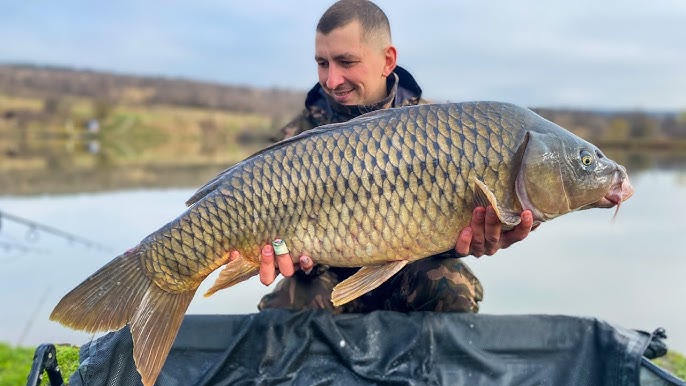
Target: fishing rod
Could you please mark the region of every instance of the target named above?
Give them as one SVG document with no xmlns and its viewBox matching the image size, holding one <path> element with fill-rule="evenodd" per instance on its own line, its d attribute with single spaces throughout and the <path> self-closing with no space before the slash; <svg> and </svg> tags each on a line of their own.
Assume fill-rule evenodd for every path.
<svg viewBox="0 0 686 386">
<path fill-rule="evenodd" d="M 87 247 L 94 248 L 105 251 L 110 251 L 111 248 L 95 241 L 62 230 L 48 225 L 41 224 L 31 220 L 5 212 L 5 211 L 0 210 L 0 231 L 2 228 L 2 220 L 9 220 L 23 225 L 29 228 L 26 234 L 26 239 L 33 242 L 38 240 L 38 232 L 43 232 L 68 240 L 69 242 L 81 244 Z"/>
<path fill-rule="evenodd" d="M 22 253 L 27 253 L 31 252 L 44 254 L 50 252 L 46 250 L 38 248 L 30 247 L 23 244 L 15 243 L 10 242 L 0 241 L 0 249 L 5 249 L 3 250 L 9 251 L 13 250 Z"/>
</svg>

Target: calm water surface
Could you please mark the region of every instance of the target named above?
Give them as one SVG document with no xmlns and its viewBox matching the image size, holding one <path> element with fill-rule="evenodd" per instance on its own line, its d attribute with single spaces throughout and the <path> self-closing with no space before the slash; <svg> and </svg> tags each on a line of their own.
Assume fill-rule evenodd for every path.
<svg viewBox="0 0 686 386">
<path fill-rule="evenodd" d="M 492 257 L 466 259 L 485 287 L 485 298 L 480 312 L 496 314 L 560 314 L 595 317 L 626 327 L 651 331 L 659 326 L 667 329 L 669 348 L 686 353 L 686 279 L 686 238 L 683 232 L 683 220 L 686 209 L 686 161 L 682 160 L 668 168 L 649 168 L 630 173 L 637 194 L 620 208 L 616 220 L 612 220 L 614 210 L 593 210 L 571 214 L 543 225 L 525 241 Z M 48 320 L 49 312 L 64 294 L 105 263 L 183 211 L 185 201 L 196 189 L 141 189 L 133 190 L 56 195 L 22 196 L 0 196 L 0 210 L 52 226 L 106 244 L 108 251 L 73 242 L 0 218 L 0 304 L 3 310 L 0 320 L 0 340 L 14 344 L 33 345 L 45 342 L 80 344 L 92 339 L 92 335 L 76 332 Z M 256 277 L 229 290 L 222 291 L 210 298 L 196 297 L 189 309 L 188 313 L 233 314 L 253 313 L 261 296 L 272 289 L 261 285 Z M 197 292 L 201 295 L 213 280 L 211 276 Z"/>
</svg>

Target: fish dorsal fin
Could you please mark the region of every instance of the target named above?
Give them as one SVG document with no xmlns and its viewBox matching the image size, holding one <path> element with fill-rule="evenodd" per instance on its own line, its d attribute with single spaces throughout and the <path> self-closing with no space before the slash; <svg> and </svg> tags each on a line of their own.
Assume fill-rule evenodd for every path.
<svg viewBox="0 0 686 386">
<path fill-rule="evenodd" d="M 334 306 L 339 306 L 353 300 L 366 293 L 376 288 L 404 267 L 409 262 L 406 260 L 399 260 L 390 262 L 380 265 L 362 267 L 354 274 L 334 287 L 331 297 L 332 302 Z"/>
<path fill-rule="evenodd" d="M 354 118 L 346 122 L 326 124 L 306 131 L 294 136 L 275 143 L 259 151 L 226 169 L 203 186 L 196 191 L 191 198 L 186 201 L 186 205 L 190 206 L 197 202 L 214 190 L 220 185 L 224 177 L 228 175 L 240 165 L 249 160 L 260 156 L 265 153 L 282 147 L 294 142 L 301 141 L 307 138 L 331 131 L 343 127 L 361 128 L 365 122 L 379 118 L 379 117 L 389 113 L 386 109 L 369 112 Z"/>
<path fill-rule="evenodd" d="M 493 207 L 500 221 L 503 225 L 503 230 L 509 230 L 513 228 L 521 222 L 521 218 L 520 215 L 506 210 L 500 206 L 493 192 L 489 189 L 487 185 L 475 177 L 473 190 L 474 196 L 474 202 L 476 206 L 488 207 L 489 205 Z"/>
<path fill-rule="evenodd" d="M 254 158 L 260 157 L 265 153 L 282 147 L 293 142 L 301 141 L 306 138 L 324 133 L 337 128 L 343 125 L 342 123 L 335 123 L 321 126 L 304 132 L 300 134 L 283 140 L 273 144 L 255 153 L 243 160 L 229 167 L 223 171 L 196 191 L 191 198 L 186 201 L 186 205 L 190 206 L 199 201 L 208 194 L 216 189 L 221 184 L 224 177 L 230 174 L 242 164 Z"/>
<path fill-rule="evenodd" d="M 194 204 L 200 200 L 216 188 L 220 183 L 222 178 L 232 170 L 238 164 L 234 164 L 234 165 L 228 168 L 215 177 L 200 188 L 184 203 L 189 207 Z"/>
</svg>

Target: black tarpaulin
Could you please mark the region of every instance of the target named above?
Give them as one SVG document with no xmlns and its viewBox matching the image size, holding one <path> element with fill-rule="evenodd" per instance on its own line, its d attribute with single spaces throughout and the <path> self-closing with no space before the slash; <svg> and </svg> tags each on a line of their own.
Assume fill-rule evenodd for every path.
<svg viewBox="0 0 686 386">
<path fill-rule="evenodd" d="M 305 311 L 267 310 L 257 314 L 243 315 L 190 315 L 186 317 L 156 384 L 160 386 L 183 385 L 374 385 L 634 385 L 640 384 L 642 355 L 651 340 L 650 334 L 614 326 L 596 319 L 545 315 L 498 315 L 439 313 L 401 313 L 381 311 L 364 314 L 333 315 L 324 311 Z M 129 330 L 125 328 L 82 346 L 80 367 L 70 380 L 72 386 L 127 386 L 141 384 L 132 359 L 132 344 Z M 665 377 L 654 384 L 672 385 Z"/>
</svg>

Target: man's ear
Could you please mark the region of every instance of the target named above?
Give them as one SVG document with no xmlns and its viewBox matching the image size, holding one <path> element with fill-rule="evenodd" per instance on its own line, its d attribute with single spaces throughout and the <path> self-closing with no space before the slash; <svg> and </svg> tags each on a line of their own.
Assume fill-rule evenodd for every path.
<svg viewBox="0 0 686 386">
<path fill-rule="evenodd" d="M 382 76 L 387 77 L 393 72 L 396 66 L 397 62 L 397 52 L 396 48 L 392 44 L 384 49 L 385 59 L 385 64 L 383 70 Z"/>
</svg>

